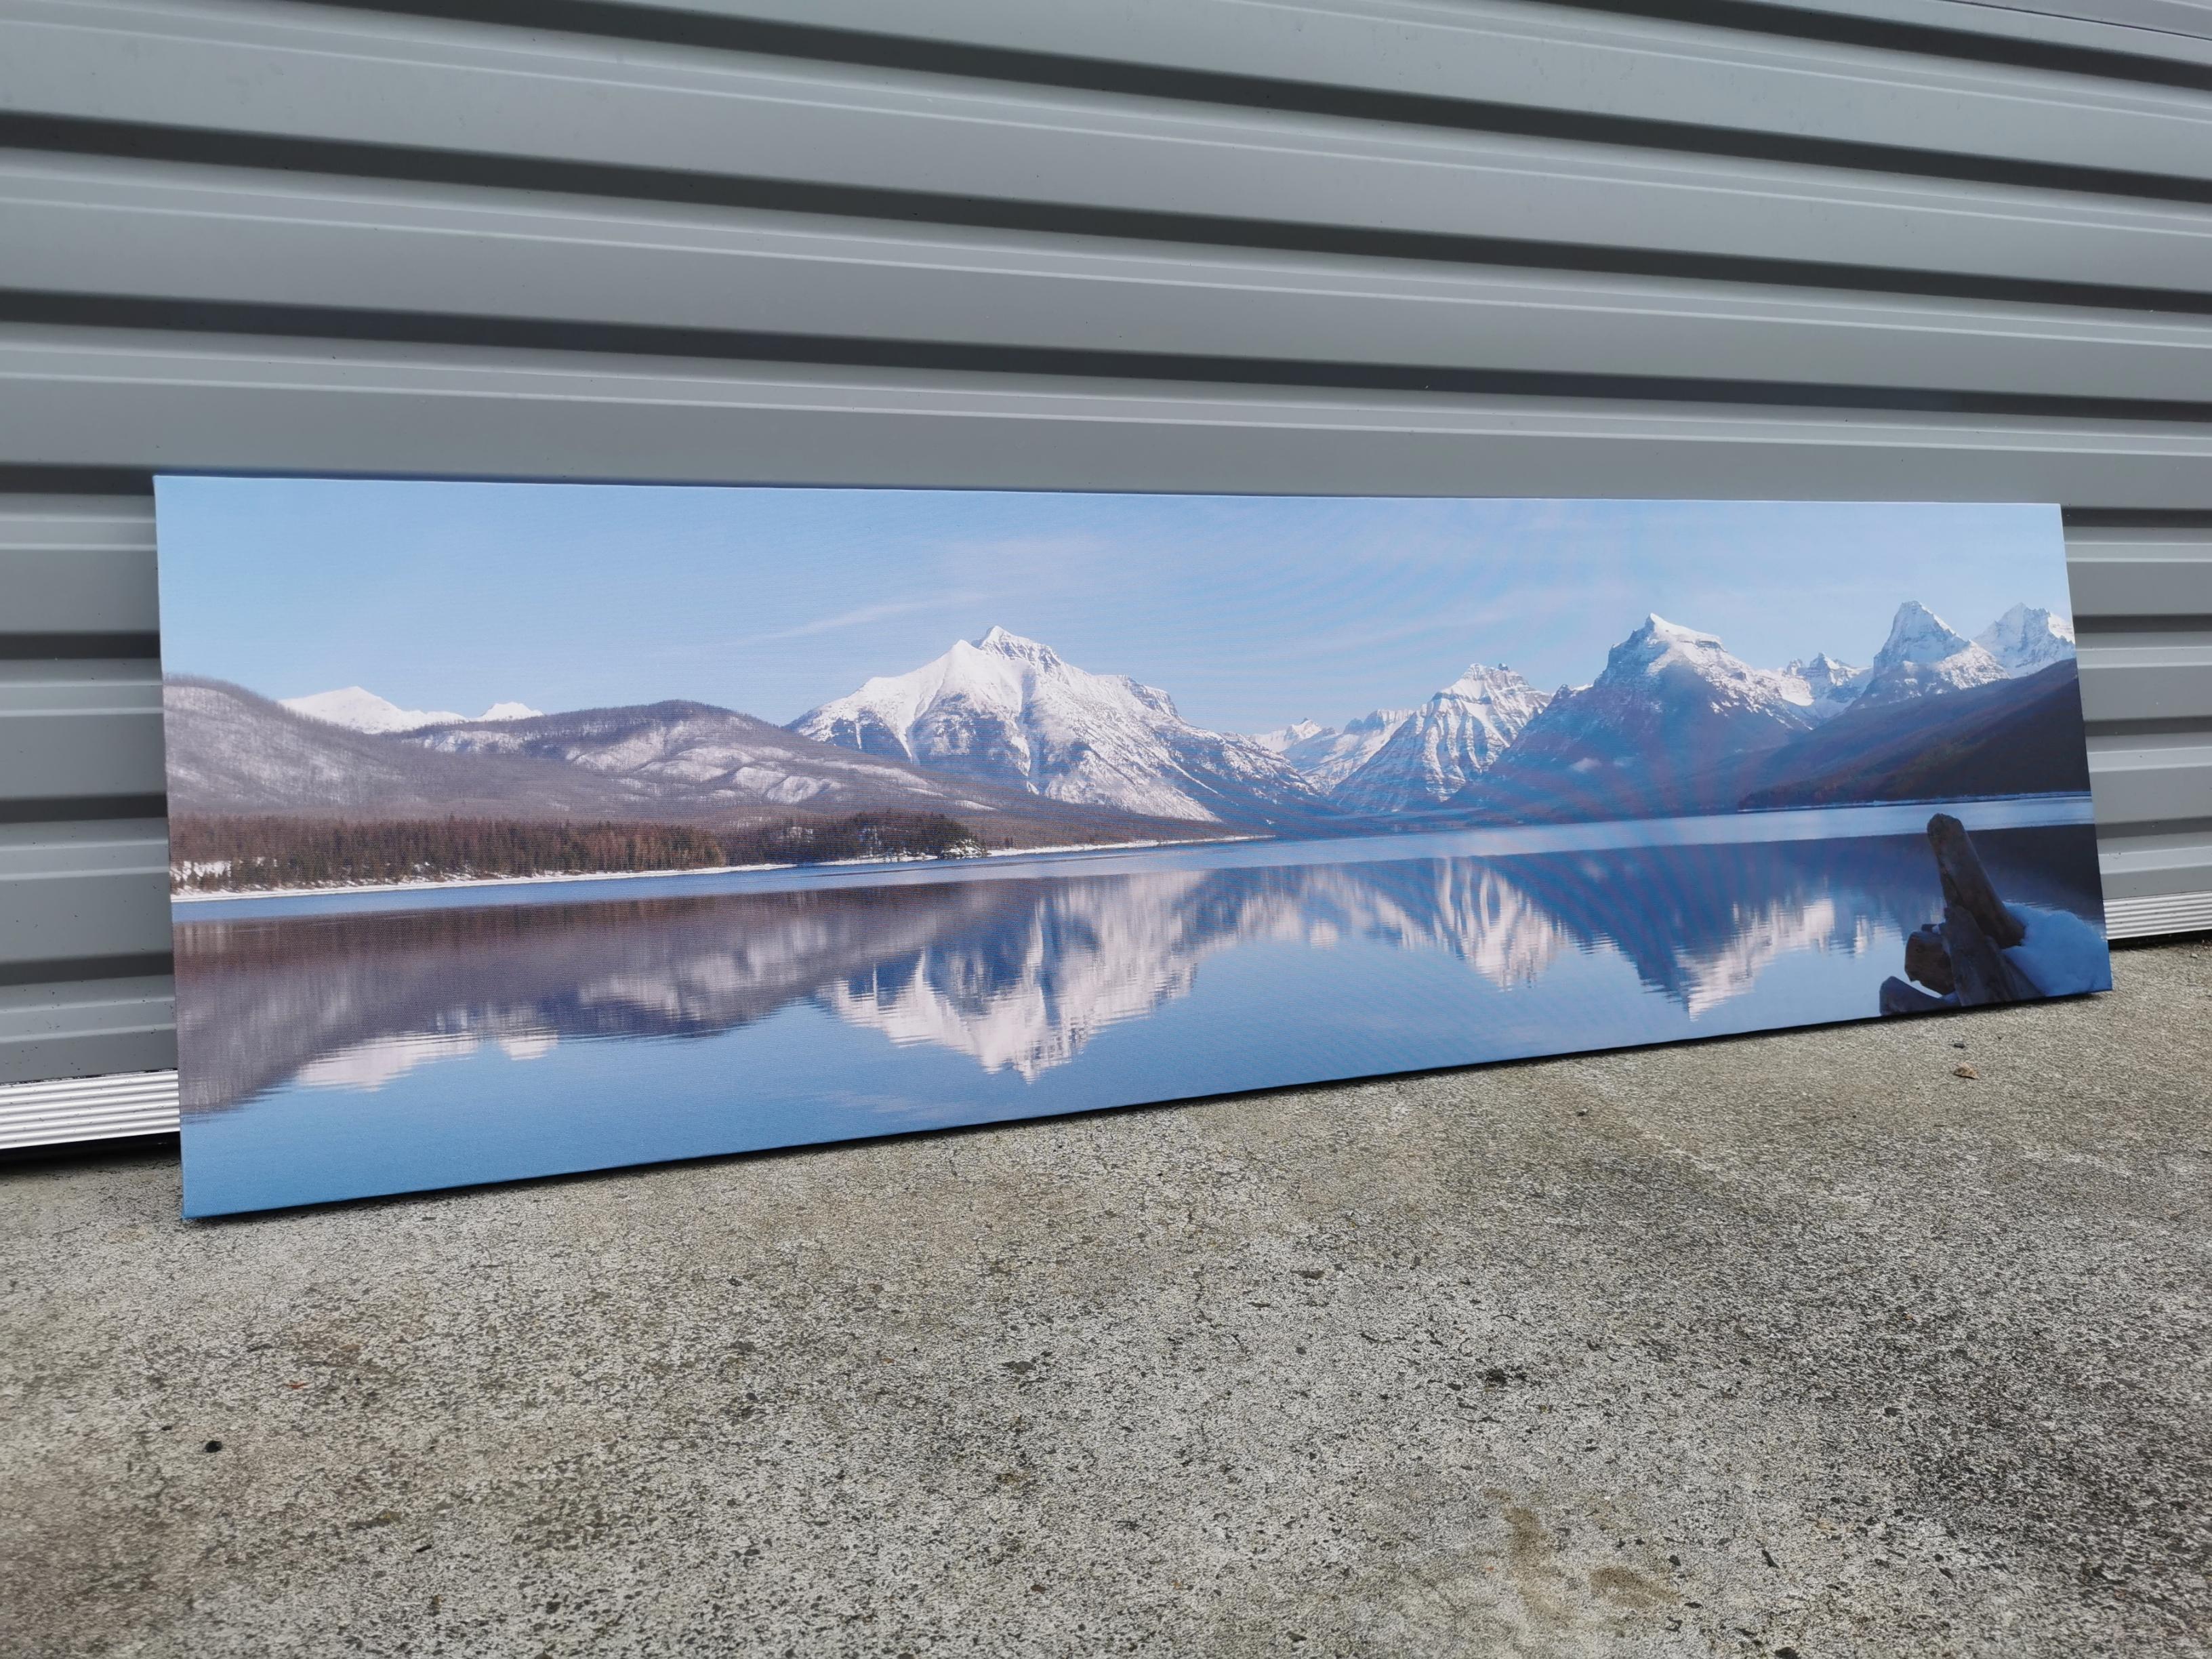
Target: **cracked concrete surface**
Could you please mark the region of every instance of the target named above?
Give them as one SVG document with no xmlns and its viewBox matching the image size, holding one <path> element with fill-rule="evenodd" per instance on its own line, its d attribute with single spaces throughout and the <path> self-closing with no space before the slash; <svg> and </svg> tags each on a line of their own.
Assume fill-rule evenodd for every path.
<svg viewBox="0 0 2212 1659">
<path fill-rule="evenodd" d="M 1544 1062 L 225 1221 L 181 1223 L 173 1158 L 82 1155 L 0 1167 L 0 1652 L 57 1654 L 1531 1655 L 2002 1656 L 2188 1654 L 2212 1650 L 2212 1370 L 2206 1365 L 2212 1115 L 2212 944 L 2193 941 L 2119 952 L 2116 994 L 2072 1004 Z"/>
</svg>

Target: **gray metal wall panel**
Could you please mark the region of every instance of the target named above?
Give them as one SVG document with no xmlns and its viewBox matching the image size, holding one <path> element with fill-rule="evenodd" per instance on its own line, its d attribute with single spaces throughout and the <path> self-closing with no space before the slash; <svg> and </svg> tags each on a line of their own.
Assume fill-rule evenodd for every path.
<svg viewBox="0 0 2212 1659">
<path fill-rule="evenodd" d="M 1124 239 L 905 227 L 847 217 L 667 204 L 626 206 L 580 196 L 420 185 L 403 193 L 372 182 L 99 158 L 49 158 L 0 151 L 0 287 L 56 294 L 283 306 L 311 295 L 317 307 L 404 316 L 409 313 L 1040 350 L 1168 354 L 1275 362 L 1310 355 L 1337 363 L 1936 391 L 2203 404 L 2212 388 L 2212 318 L 1643 276 L 1442 265 L 1425 260 L 1186 247 Z"/>
<path fill-rule="evenodd" d="M 0 975 L 60 957 L 76 962 L 112 961 L 143 966 L 145 958 L 166 957 L 169 949 L 166 890 L 167 841 L 159 821 L 118 820 L 103 822 L 0 825 Z"/>
<path fill-rule="evenodd" d="M 2121 501 L 2172 508 L 2203 500 L 2212 465 L 2212 425 L 1544 398 L 1431 394 L 736 362 L 536 350 L 21 326 L 0 331 L 0 450 L 49 466 L 71 460 L 114 468 L 375 472 L 685 481 L 1293 492 L 1845 497 Z"/>
<path fill-rule="evenodd" d="M 1111 10 L 1031 0 L 697 0 L 577 8 L 596 35 L 259 0 L 0 0 L 0 1082 L 171 1065 L 156 693 L 149 474 L 164 468 L 1029 487 L 2055 499 L 2067 506 L 2100 837 L 2115 933 L 2212 924 L 2212 52 L 2179 35 L 1940 0 L 1775 3 L 1771 30 L 1714 27 L 1516 0 L 1352 0 L 1322 12 L 1273 0 L 1137 0 Z M 0 1096 L 0 1138 L 125 1131 L 170 1109 L 160 1079 Z"/>
<path fill-rule="evenodd" d="M 392 144 L 852 191 L 887 191 L 1358 231 L 1578 245 L 1601 226 L 1607 246 L 1678 255 L 1823 261 L 1840 265 L 2203 294 L 2212 290 L 2212 210 L 2190 202 L 2136 203 L 2028 186 L 1910 179 L 1747 158 L 1638 152 L 1623 147 L 1045 88 L 1008 92 L 984 82 L 853 65 L 795 68 L 762 57 L 514 31 L 441 20 L 323 14 L 280 0 L 187 0 L 137 6 L 77 0 L 0 0 L 0 111 L 287 140 Z"/>
<path fill-rule="evenodd" d="M 2212 617 L 2212 526 L 2189 531 L 2173 528 L 2075 530 L 2069 536 L 2069 565 L 2075 610 L 2083 616 L 2101 617 Z"/>
<path fill-rule="evenodd" d="M 0 494 L 0 635 L 79 637 L 136 634 L 153 635 L 158 627 L 151 499 Z"/>
<path fill-rule="evenodd" d="M 2092 752 L 2092 772 L 2098 822 L 2110 842 L 2128 831 L 2142 832 L 2145 827 L 2204 817 L 2208 807 L 2206 779 L 2212 776 L 2212 746 L 2198 732 L 2179 741 L 2164 740 L 2166 734 L 2100 737 Z"/>
<path fill-rule="evenodd" d="M 2200 636 L 2109 644 L 2093 635 L 2081 648 L 2081 692 L 2085 717 L 2097 722 L 2167 721 L 2182 720 L 2212 722 L 2212 642 Z"/>
<path fill-rule="evenodd" d="M 2212 64 L 2212 42 L 2198 38 L 2196 30 L 2151 29 L 2130 11 L 2160 3 L 2160 0 L 2083 0 L 2075 4 L 2008 5 L 1998 0 L 1752 0 L 1795 25 L 1802 20 L 1829 20 L 1851 39 L 1886 25 L 1901 26 L 1925 46 L 1924 30 L 1944 35 L 1981 36 L 1997 45 L 2088 53 L 2120 59 L 2135 58 L 2156 68 Z"/>
<path fill-rule="evenodd" d="M 162 791 L 162 757 L 158 681 L 152 662 L 61 659 L 0 663 L 0 805 L 18 808 L 45 800 L 78 801 L 94 797 L 157 795 Z"/>
<path fill-rule="evenodd" d="M 2212 40 L 2212 9 L 2197 0 L 2048 0 L 2048 3 L 2030 3 L 2028 0 L 1970 0 L 1972 4 L 1999 6 L 2005 9 L 2193 37 Z"/>
<path fill-rule="evenodd" d="M 1581 118 L 1680 124 L 1686 112 L 1716 132 L 1929 149 L 1961 155 L 2203 179 L 2212 168 L 2212 140 L 2204 100 L 2168 88 L 2129 88 L 2053 70 L 1990 63 L 1958 64 L 1878 47 L 1764 38 L 1730 28 L 1498 0 L 1459 0 L 1448 7 L 1418 0 L 1343 0 L 1325 9 L 1287 0 L 1121 0 L 1113 7 L 1036 5 L 1034 0 L 935 0 L 925 9 L 898 0 L 617 0 L 641 15 L 673 10 L 744 24 L 765 22 L 1002 52 L 1385 94 Z"/>
</svg>

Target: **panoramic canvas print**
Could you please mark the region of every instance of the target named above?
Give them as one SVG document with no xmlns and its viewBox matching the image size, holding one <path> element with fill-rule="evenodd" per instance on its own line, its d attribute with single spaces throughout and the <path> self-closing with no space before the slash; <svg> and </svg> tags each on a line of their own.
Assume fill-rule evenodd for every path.
<svg viewBox="0 0 2212 1659">
<path fill-rule="evenodd" d="M 2110 985 L 2059 518 L 2051 507 L 1203 496 L 163 478 L 157 498 L 186 1213 L 204 1215 L 1747 1030 L 2017 1002 Z"/>
</svg>

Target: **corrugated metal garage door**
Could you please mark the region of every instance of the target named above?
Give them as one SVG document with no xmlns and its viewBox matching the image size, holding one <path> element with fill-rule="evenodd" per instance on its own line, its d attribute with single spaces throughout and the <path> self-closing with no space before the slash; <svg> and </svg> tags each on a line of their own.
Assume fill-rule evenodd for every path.
<svg viewBox="0 0 2212 1659">
<path fill-rule="evenodd" d="M 163 468 L 708 481 L 1317 491 L 2060 500 L 2068 508 L 2106 879 L 2119 933 L 2212 924 L 2212 49 L 2193 0 L 2094 0 L 2014 9 L 1948 0 L 1535 4 L 1508 0 L 486 0 L 377 10 L 261 0 L 0 0 L 0 1082 L 157 1072 L 170 1064 L 150 474 Z M 0 1090 L 0 1140 L 144 1127 L 173 1111 L 160 1079 Z"/>
</svg>

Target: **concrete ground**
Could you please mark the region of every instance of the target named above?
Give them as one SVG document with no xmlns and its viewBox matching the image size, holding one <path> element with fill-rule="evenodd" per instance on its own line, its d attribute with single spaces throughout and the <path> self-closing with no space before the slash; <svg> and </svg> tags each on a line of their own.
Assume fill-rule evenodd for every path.
<svg viewBox="0 0 2212 1659">
<path fill-rule="evenodd" d="M 2212 1367 L 2206 1362 L 2212 1104 L 2212 944 L 2123 951 L 2115 995 L 2066 1005 L 1540 1063 L 214 1223 L 183 1224 L 173 1156 L 83 1156 L 0 1168 L 0 1653 L 58 1654 L 1524 1655 L 2138 1656 L 2212 1651 Z"/>
</svg>

